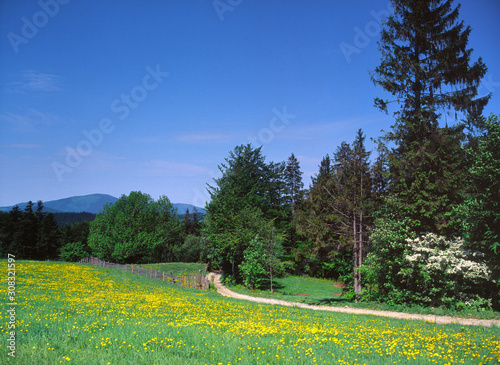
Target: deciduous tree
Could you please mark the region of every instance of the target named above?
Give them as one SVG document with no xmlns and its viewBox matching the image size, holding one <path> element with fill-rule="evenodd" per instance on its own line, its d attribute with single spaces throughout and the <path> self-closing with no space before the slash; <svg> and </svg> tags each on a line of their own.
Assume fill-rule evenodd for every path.
<svg viewBox="0 0 500 365">
<path fill-rule="evenodd" d="M 175 209 L 167 197 L 163 196 L 155 202 L 149 195 L 140 192 L 132 192 L 127 196 L 123 194 L 116 203 L 106 205 L 90 225 L 89 246 L 94 254 L 101 259 L 122 263 L 163 262 L 175 260 L 175 246 L 180 245 L 180 225 Z"/>
</svg>

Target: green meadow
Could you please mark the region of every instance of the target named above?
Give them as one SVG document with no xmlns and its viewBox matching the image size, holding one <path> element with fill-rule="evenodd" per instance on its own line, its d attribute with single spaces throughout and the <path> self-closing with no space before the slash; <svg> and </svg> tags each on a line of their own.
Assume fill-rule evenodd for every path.
<svg viewBox="0 0 500 365">
<path fill-rule="evenodd" d="M 20 261 L 16 263 L 16 291 L 17 297 L 15 339 L 15 358 L 8 355 L 7 342 L 9 329 L 6 309 L 1 312 L 0 331 L 5 340 L 0 343 L 0 364 L 241 364 L 434 364 L 454 363 L 475 364 L 492 364 L 500 361 L 500 329 L 454 325 L 437 325 L 433 323 L 334 313 L 287 307 L 258 304 L 225 298 L 212 291 L 203 291 L 178 287 L 120 270 L 94 267 L 89 265 L 52 262 Z M 5 299 L 7 288 L 4 284 L 0 290 Z M 6 262 L 2 260 L 1 264 L 5 272 Z"/>
</svg>

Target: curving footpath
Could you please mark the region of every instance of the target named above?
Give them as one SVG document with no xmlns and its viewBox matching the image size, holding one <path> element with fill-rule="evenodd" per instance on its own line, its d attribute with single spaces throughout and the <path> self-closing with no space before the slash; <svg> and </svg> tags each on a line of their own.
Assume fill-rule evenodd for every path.
<svg viewBox="0 0 500 365">
<path fill-rule="evenodd" d="M 446 316 L 425 315 L 386 311 L 371 310 L 367 309 L 344 307 L 319 306 L 273 299 L 256 297 L 240 294 L 232 291 L 225 287 L 221 282 L 221 273 L 210 272 L 206 277 L 215 285 L 217 292 L 224 296 L 239 299 L 255 302 L 274 305 L 279 305 L 309 309 L 345 313 L 371 315 L 411 320 L 422 320 L 438 324 L 452 324 L 452 323 L 464 325 L 481 326 L 490 327 L 494 325 L 500 327 L 500 320 L 471 319 Z"/>
</svg>

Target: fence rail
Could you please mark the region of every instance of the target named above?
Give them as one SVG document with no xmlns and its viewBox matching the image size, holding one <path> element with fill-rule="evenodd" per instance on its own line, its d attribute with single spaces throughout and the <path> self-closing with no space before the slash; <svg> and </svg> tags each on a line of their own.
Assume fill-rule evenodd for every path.
<svg viewBox="0 0 500 365">
<path fill-rule="evenodd" d="M 116 268 L 131 272 L 131 273 L 147 277 L 152 279 L 161 280 L 168 283 L 189 288 L 193 288 L 206 290 L 209 289 L 209 281 L 202 273 L 201 269 L 197 275 L 174 276 L 172 272 L 169 274 L 162 271 L 145 268 L 138 265 L 130 264 L 124 264 L 112 263 L 107 261 L 103 261 L 95 257 L 89 257 L 78 261 L 81 263 L 89 263 L 99 267 Z"/>
</svg>

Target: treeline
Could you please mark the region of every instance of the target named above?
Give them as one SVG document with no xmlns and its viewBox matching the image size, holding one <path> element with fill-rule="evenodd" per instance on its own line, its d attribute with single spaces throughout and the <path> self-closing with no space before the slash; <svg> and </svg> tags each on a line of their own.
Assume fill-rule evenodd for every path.
<svg viewBox="0 0 500 365">
<path fill-rule="evenodd" d="M 298 166 L 293 154 L 286 163 L 266 162 L 259 149 L 249 145 L 236 147 L 219 167 L 222 174 L 209 189 L 211 194 L 203 229 L 209 244 L 210 258 L 233 280 L 252 286 L 268 284 L 274 273 L 289 271 L 342 279 L 352 291 L 354 300 L 376 299 L 397 303 L 453 307 L 457 309 L 499 308 L 500 242 L 500 124 L 497 116 L 483 117 L 482 111 L 492 95 L 478 96 L 478 87 L 487 70 L 481 59 L 472 62 L 467 44 L 471 29 L 458 20 L 459 7 L 452 7 L 452 1 L 418 2 L 391 0 L 394 12 L 384 24 L 379 44 L 382 56 L 381 63 L 372 73 L 372 81 L 393 96 L 393 100 L 375 99 L 375 106 L 388 113 L 390 106 L 394 105 L 394 122 L 390 130 L 375 140 L 378 146 L 376 156 L 371 157 L 365 146 L 365 136 L 359 130 L 352 144 L 343 141 L 332 154 L 324 157 L 308 190 L 301 191 Z M 445 119 L 445 126 L 438 125 Z"/>
<path fill-rule="evenodd" d="M 260 148 L 244 145 L 236 147 L 219 167 L 222 174 L 209 188 L 211 199 L 202 228 L 211 265 L 224 271 L 228 280 L 243 283 L 250 287 L 271 287 L 273 276 L 289 273 L 341 279 L 356 300 L 380 299 L 388 302 L 466 308 L 490 308 L 498 304 L 499 248 L 500 226 L 500 124 L 497 116 L 492 115 L 484 124 L 484 129 L 464 145 L 458 139 L 444 137 L 450 131 L 444 128 L 437 131 L 442 139 L 439 146 L 435 140 L 431 151 L 421 151 L 421 160 L 439 158 L 434 171 L 425 164 L 406 176 L 406 182 L 394 176 L 401 174 L 392 160 L 394 150 L 381 148 L 376 158 L 370 159 L 371 152 L 366 150 L 364 133 L 359 129 L 352 144 L 343 141 L 333 154 L 324 157 L 308 189 L 304 190 L 299 163 L 293 153 L 285 163 L 266 162 Z M 462 158 L 461 163 L 450 163 L 458 156 L 450 154 L 450 143 Z"/>
<path fill-rule="evenodd" d="M 201 237 L 200 222 L 204 216 L 195 209 L 180 215 L 165 197 L 156 202 L 147 195 L 140 192 L 133 192 L 128 196 L 123 195 L 115 205 L 108 204 L 98 215 L 90 213 L 48 213 L 43 211 L 43 202 L 39 200 L 35 209 L 34 202 L 29 202 L 25 209 L 21 210 L 16 206 L 9 212 L 0 212 L 0 255 L 5 256 L 10 253 L 21 259 L 77 261 L 93 254 L 107 260 L 123 263 L 139 263 L 181 261 L 189 262 L 206 261 L 206 245 Z"/>
<path fill-rule="evenodd" d="M 43 201 L 38 201 L 36 207 L 30 200 L 24 210 L 20 210 L 17 205 L 9 212 L 0 212 L 0 252 L 3 257 L 10 253 L 21 259 L 46 260 L 57 260 L 62 257 L 67 260 L 68 259 L 64 254 L 64 247 L 71 242 L 80 242 L 85 247 L 89 229 L 89 222 L 85 221 L 69 225 L 60 226 L 56 219 L 56 214 L 60 216 L 60 213 L 47 213 L 43 211 Z M 91 218 L 94 216 L 84 212 L 83 216 L 73 216 L 73 219 L 81 220 L 86 217 Z"/>
<path fill-rule="evenodd" d="M 374 221 L 374 214 L 380 207 L 381 194 L 378 186 L 381 172 L 378 163 L 371 164 L 369 160 L 370 153 L 366 150 L 364 134 L 359 130 L 352 145 L 344 142 L 338 148 L 333 157 L 325 156 L 309 188 L 305 190 L 299 163 L 293 152 L 286 162 L 266 162 L 260 148 L 254 148 L 250 145 L 237 146 L 219 167 L 222 174 L 209 189 L 211 200 L 206 208 L 207 213 L 201 230 L 206 237 L 211 265 L 224 271 L 229 280 L 242 282 L 251 287 L 262 287 L 271 286 L 273 276 L 290 273 L 340 279 L 351 285 L 359 274 L 359 268 L 370 247 L 368 237 Z M 358 277 L 356 284 L 361 285 Z"/>
<path fill-rule="evenodd" d="M 54 214 L 54 218 L 58 226 L 62 227 L 67 225 L 70 226 L 75 223 L 88 222 L 94 220 L 97 214 L 86 212 L 78 212 L 80 213 L 72 212 L 57 212 L 52 214 Z"/>
<path fill-rule="evenodd" d="M 23 212 L 16 206 L 9 212 L 0 212 L 0 239 L 1 243 L 2 257 L 6 257 L 8 253 L 24 258 L 37 260 L 57 257 L 60 241 L 60 233 L 55 222 L 53 214 L 43 214 L 43 203 L 39 201 L 35 211 L 33 202 L 30 201 Z"/>
</svg>

